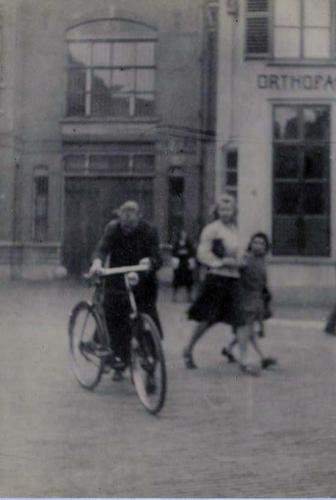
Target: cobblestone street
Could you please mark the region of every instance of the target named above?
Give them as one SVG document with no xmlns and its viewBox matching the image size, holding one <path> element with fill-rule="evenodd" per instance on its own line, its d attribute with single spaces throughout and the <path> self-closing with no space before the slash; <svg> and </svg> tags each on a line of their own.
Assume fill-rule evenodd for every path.
<svg viewBox="0 0 336 500">
<path fill-rule="evenodd" d="M 189 336 L 191 327 L 184 315 L 186 304 L 172 304 L 167 290 L 161 290 L 160 311 L 165 331 L 165 348 L 168 372 L 168 394 L 166 404 L 159 417 L 152 417 L 143 410 L 129 380 L 114 384 L 108 374 L 93 394 L 81 389 L 69 369 L 67 342 L 67 320 L 71 307 L 80 299 L 89 295 L 88 290 L 75 282 L 67 281 L 46 284 L 15 282 L 0 287 L 1 411 L 0 496 L 31 497 L 58 496 L 71 497 L 188 497 L 238 497 L 335 496 L 336 482 L 334 459 L 336 452 L 336 339 L 322 334 L 324 311 L 279 311 L 269 324 L 263 347 L 279 359 L 279 366 L 257 378 L 242 376 L 234 365 L 227 364 L 220 356 L 221 347 L 230 337 L 227 327 L 217 325 L 197 347 L 195 355 L 199 370 L 186 371 L 181 360 L 181 351 Z"/>
</svg>

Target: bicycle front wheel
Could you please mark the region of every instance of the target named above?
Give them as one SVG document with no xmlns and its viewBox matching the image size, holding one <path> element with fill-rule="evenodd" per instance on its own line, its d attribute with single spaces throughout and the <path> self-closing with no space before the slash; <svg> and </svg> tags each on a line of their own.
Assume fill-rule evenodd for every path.
<svg viewBox="0 0 336 500">
<path fill-rule="evenodd" d="M 88 302 L 80 302 L 74 307 L 69 320 L 69 337 L 71 361 L 71 365 L 74 375 L 81 386 L 87 389 L 94 389 L 100 381 L 104 367 L 104 360 L 99 354 L 99 348 L 102 344 L 102 340 L 103 334 L 99 319 L 93 307 Z"/>
<path fill-rule="evenodd" d="M 131 365 L 132 377 L 138 397 L 148 412 L 152 414 L 156 414 L 162 409 L 165 400 L 167 384 L 165 360 L 161 342 L 159 330 L 150 316 L 143 313 L 140 316 L 137 331 L 132 337 L 131 346 Z"/>
</svg>

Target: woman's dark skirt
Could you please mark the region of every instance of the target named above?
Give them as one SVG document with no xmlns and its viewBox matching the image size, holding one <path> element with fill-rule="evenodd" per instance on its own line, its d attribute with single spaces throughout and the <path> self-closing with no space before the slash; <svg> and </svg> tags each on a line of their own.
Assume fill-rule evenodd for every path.
<svg viewBox="0 0 336 500">
<path fill-rule="evenodd" d="M 204 321 L 211 323 L 224 322 L 233 326 L 238 327 L 245 324 L 243 305 L 242 298 L 242 293 L 239 279 L 216 275 L 209 273 L 206 277 L 202 285 L 198 296 L 188 312 L 188 318 L 199 322 Z"/>
</svg>

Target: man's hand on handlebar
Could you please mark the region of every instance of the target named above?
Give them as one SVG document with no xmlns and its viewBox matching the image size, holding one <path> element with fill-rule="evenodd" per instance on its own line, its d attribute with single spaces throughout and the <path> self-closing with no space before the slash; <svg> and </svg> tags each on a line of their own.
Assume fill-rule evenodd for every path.
<svg viewBox="0 0 336 500">
<path fill-rule="evenodd" d="M 97 258 L 96 260 L 95 258 L 90 268 L 89 273 L 90 276 L 99 276 L 102 272 L 102 270 L 103 268 L 101 259 Z"/>
<path fill-rule="evenodd" d="M 139 262 L 140 265 L 143 265 L 148 267 L 148 271 L 150 271 L 152 267 L 151 259 L 148 257 L 144 257 L 146 258 L 142 258 Z"/>
</svg>

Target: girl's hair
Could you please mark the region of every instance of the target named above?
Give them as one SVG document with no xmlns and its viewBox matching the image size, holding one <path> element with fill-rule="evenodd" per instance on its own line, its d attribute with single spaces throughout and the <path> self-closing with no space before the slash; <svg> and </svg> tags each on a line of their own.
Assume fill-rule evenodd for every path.
<svg viewBox="0 0 336 500">
<path fill-rule="evenodd" d="M 252 250 L 252 244 L 254 240 L 254 239 L 259 238 L 263 240 L 265 244 L 265 249 L 266 253 L 268 253 L 270 249 L 271 245 L 270 241 L 266 233 L 262 232 L 255 232 L 257 233 L 253 234 L 248 245 L 247 250 L 250 251 Z"/>
<path fill-rule="evenodd" d="M 215 220 L 219 218 L 218 211 L 218 207 L 221 202 L 222 199 L 228 197 L 232 199 L 234 203 L 235 209 L 235 213 L 236 211 L 236 199 L 235 195 L 228 191 L 224 191 L 220 196 L 216 203 L 211 209 L 210 213 L 212 216 L 213 220 Z"/>
</svg>

